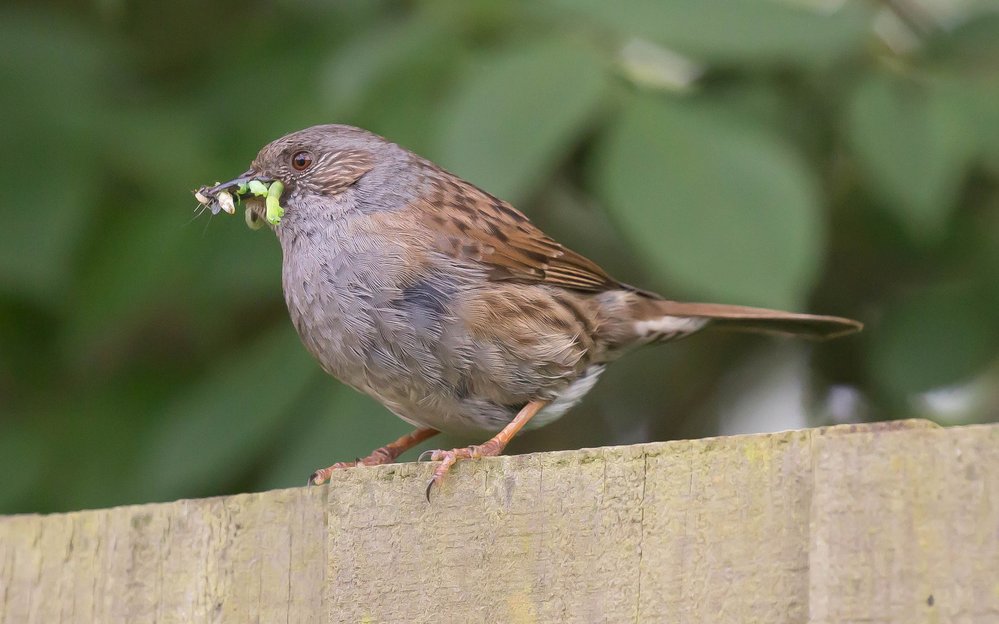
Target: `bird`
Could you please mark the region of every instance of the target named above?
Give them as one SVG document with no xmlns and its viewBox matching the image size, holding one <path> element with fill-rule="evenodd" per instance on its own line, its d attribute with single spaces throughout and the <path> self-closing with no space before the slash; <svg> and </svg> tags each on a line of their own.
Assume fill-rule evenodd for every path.
<svg viewBox="0 0 999 624">
<path fill-rule="evenodd" d="M 638 347 L 674 341 L 711 328 L 827 339 L 858 332 L 863 324 L 852 319 L 733 305 L 674 301 L 614 279 L 597 264 L 548 236 L 512 205 L 401 146 L 371 132 L 347 125 L 327 124 L 293 132 L 264 145 L 243 175 L 195 192 L 201 204 L 234 193 L 245 202 L 248 224 L 270 223 L 282 249 L 282 287 L 290 318 L 304 345 L 326 373 L 378 401 L 416 430 L 355 461 L 338 462 L 309 476 L 309 484 L 325 484 L 338 469 L 391 463 L 407 450 L 442 432 L 484 442 L 466 447 L 428 451 L 430 462 L 438 462 L 426 487 L 426 499 L 457 461 L 499 455 L 519 431 L 540 427 L 559 419 L 589 393 L 609 364 Z M 246 187 L 280 183 L 280 217 Z"/>
</svg>

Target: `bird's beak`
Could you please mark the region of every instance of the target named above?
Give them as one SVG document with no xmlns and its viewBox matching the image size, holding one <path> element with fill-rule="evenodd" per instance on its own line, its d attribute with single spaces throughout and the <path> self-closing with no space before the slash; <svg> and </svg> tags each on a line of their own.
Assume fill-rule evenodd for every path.
<svg viewBox="0 0 999 624">
<path fill-rule="evenodd" d="M 206 195 L 213 196 L 219 192 L 224 191 L 230 192 L 251 181 L 256 180 L 268 184 L 273 181 L 273 178 L 261 175 L 251 169 L 242 174 L 238 177 L 226 182 L 220 183 L 212 187 L 205 189 Z"/>
</svg>

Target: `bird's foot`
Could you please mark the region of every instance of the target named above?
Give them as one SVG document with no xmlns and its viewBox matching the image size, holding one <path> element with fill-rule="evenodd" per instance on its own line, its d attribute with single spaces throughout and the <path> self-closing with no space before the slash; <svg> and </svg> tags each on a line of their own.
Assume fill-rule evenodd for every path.
<svg viewBox="0 0 999 624">
<path fill-rule="evenodd" d="M 510 422 L 498 433 L 492 438 L 482 444 L 447 451 L 439 450 L 429 452 L 431 461 L 440 461 L 441 463 L 435 470 L 426 488 L 426 497 L 429 503 L 431 492 L 435 484 L 439 485 L 445 475 L 456 462 L 461 459 L 477 459 L 481 457 L 495 456 L 499 455 L 517 432 L 533 417 L 547 405 L 549 401 L 537 400 L 527 403 Z"/>
<path fill-rule="evenodd" d="M 431 492 L 435 485 L 440 485 L 444 477 L 457 461 L 465 459 L 477 459 L 483 457 L 498 456 L 506 445 L 494 438 L 483 444 L 449 450 L 440 450 L 428 451 L 430 461 L 442 463 L 435 469 L 426 489 L 426 497 L 429 503 Z"/>
<path fill-rule="evenodd" d="M 421 428 L 401 437 L 383 447 L 374 450 L 370 455 L 352 462 L 338 462 L 326 468 L 316 471 L 309 477 L 308 485 L 319 485 L 327 482 L 335 471 L 358 466 L 376 466 L 391 463 L 402 453 L 423 441 L 437 434 L 436 430 L 428 428 Z"/>
<path fill-rule="evenodd" d="M 382 447 L 372 452 L 369 456 L 352 461 L 346 462 L 338 462 L 326 468 L 315 471 L 309 478 L 308 485 L 320 485 L 328 481 L 335 471 L 360 466 L 375 466 L 390 463 L 395 459 L 386 447 Z"/>
</svg>

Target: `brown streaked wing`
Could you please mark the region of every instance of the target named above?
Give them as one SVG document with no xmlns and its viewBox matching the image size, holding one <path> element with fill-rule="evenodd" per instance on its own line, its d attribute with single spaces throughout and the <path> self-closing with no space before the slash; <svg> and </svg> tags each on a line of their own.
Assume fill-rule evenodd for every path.
<svg viewBox="0 0 999 624">
<path fill-rule="evenodd" d="M 422 161 L 426 176 L 425 192 L 415 214 L 438 234 L 436 240 L 441 251 L 453 256 L 476 260 L 490 267 L 490 278 L 499 281 L 515 281 L 529 283 L 546 283 L 576 290 L 596 292 L 626 287 L 612 278 L 594 262 L 556 242 L 531 223 L 528 218 L 510 205 L 426 161 Z"/>
</svg>

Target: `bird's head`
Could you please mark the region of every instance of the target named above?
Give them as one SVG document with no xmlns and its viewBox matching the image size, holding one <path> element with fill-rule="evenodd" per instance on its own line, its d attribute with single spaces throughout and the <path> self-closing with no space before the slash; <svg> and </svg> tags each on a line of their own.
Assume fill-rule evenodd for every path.
<svg viewBox="0 0 999 624">
<path fill-rule="evenodd" d="M 289 222 L 329 218 L 339 210 L 369 206 L 389 207 L 403 197 L 386 197 L 384 191 L 387 186 L 398 188 L 398 177 L 406 171 L 410 154 L 398 146 L 372 133 L 347 125 L 319 125 L 288 134 L 268 144 L 261 149 L 247 171 L 232 180 L 198 190 L 194 195 L 215 214 L 221 209 L 231 213 L 225 194 L 245 202 L 247 223 L 253 228 L 266 222 L 273 226 Z M 348 190 L 352 191 L 349 203 L 345 195 Z M 363 188 L 357 188 L 362 179 L 366 182 Z"/>
</svg>

